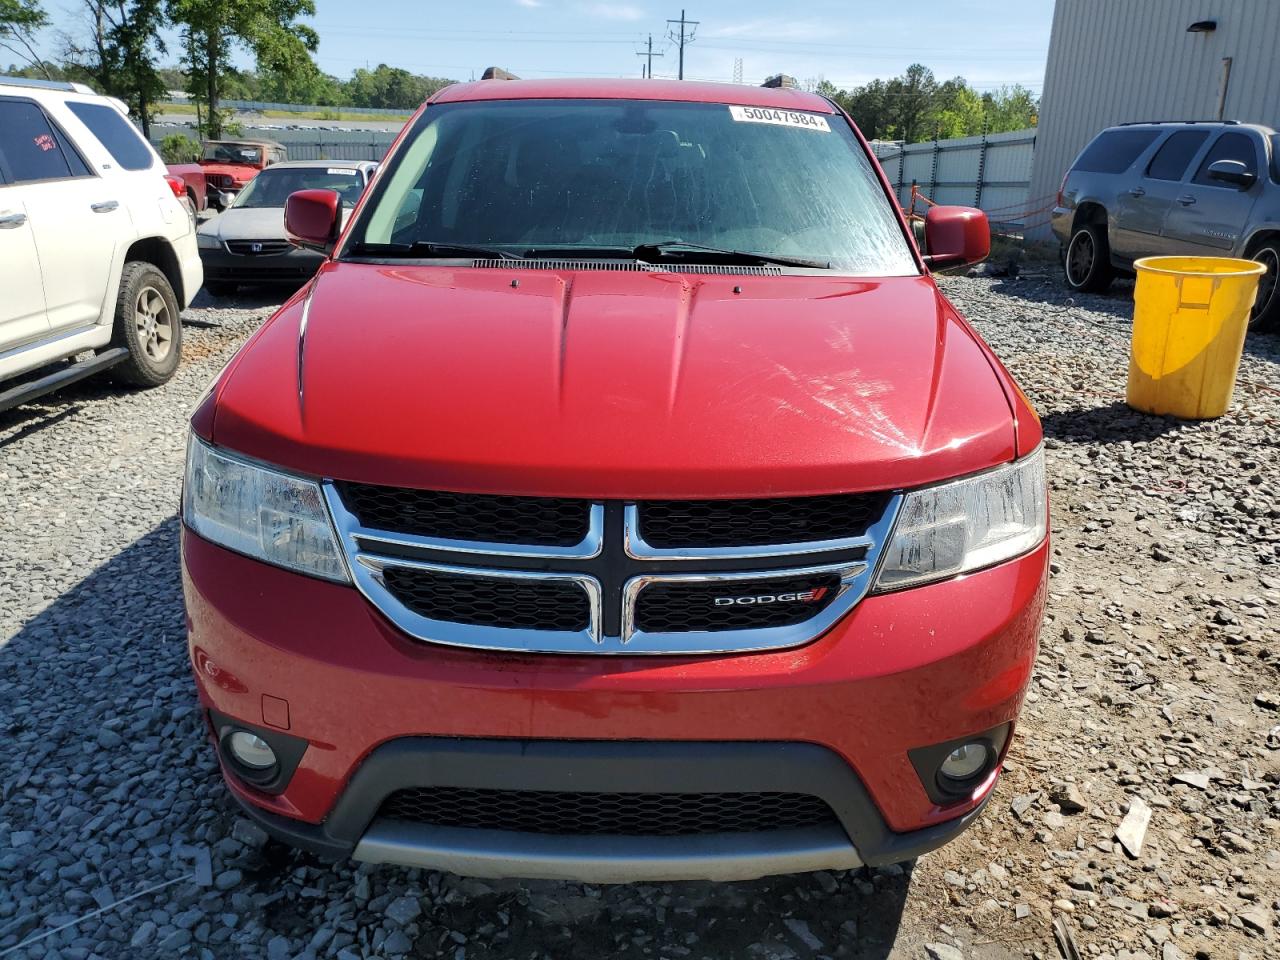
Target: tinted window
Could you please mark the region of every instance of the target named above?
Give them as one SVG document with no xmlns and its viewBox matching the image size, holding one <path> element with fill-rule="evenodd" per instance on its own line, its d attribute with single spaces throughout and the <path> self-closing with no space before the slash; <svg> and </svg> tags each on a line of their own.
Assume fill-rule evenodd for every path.
<svg viewBox="0 0 1280 960">
<path fill-rule="evenodd" d="M 1077 170 L 1104 173 L 1119 173 L 1128 169 L 1139 156 L 1159 135 L 1159 130 L 1138 130 L 1116 129 L 1103 132 L 1085 149 L 1073 167 Z"/>
<path fill-rule="evenodd" d="M 627 259 L 635 246 L 676 240 L 739 251 L 818 260 L 855 275 L 887 276 L 919 273 L 904 234 L 868 156 L 840 116 L 718 104 L 627 100 L 514 100 L 453 103 L 429 107 L 406 135 L 378 181 L 380 185 L 353 232 L 354 245 L 411 245 L 417 242 L 447 242 L 505 246 L 516 252 L 532 249 Z"/>
<path fill-rule="evenodd" d="M 66 106 L 92 132 L 108 151 L 119 166 L 127 170 L 148 170 L 153 165 L 153 157 L 150 150 L 130 121 L 113 108 L 104 104 L 71 101 L 67 101 Z"/>
<path fill-rule="evenodd" d="M 6 170 L 6 178 L 11 182 L 25 182 L 67 178 L 85 172 L 83 164 L 70 146 L 64 144 L 60 132 L 53 127 L 41 109 L 34 102 L 19 100 L 0 100 L 0 165 Z M 70 153 L 74 161 L 67 160 Z"/>
<path fill-rule="evenodd" d="M 1257 155 L 1253 141 L 1249 136 L 1239 133 L 1225 133 L 1214 143 L 1197 171 L 1194 183 L 1236 189 L 1233 185 L 1210 179 L 1208 175 L 1208 169 L 1211 164 L 1219 160 L 1235 160 L 1244 163 L 1248 171 L 1257 176 Z"/>
<path fill-rule="evenodd" d="M 1165 141 L 1157 151 L 1147 170 L 1147 176 L 1154 179 L 1173 181 L 1181 180 L 1189 163 L 1208 137 L 1208 131 L 1177 131 Z"/>
</svg>

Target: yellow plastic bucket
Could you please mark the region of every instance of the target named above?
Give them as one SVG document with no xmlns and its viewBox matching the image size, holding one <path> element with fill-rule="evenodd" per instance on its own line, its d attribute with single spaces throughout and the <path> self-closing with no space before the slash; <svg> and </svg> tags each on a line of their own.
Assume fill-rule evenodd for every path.
<svg viewBox="0 0 1280 960">
<path fill-rule="evenodd" d="M 1204 419 L 1222 416 L 1230 406 L 1250 313 L 1264 265 L 1246 259 L 1168 256 L 1139 259 L 1134 265 L 1137 274 L 1130 368 L 1127 389 L 1127 404 L 1140 411 L 1189 419 Z"/>
</svg>

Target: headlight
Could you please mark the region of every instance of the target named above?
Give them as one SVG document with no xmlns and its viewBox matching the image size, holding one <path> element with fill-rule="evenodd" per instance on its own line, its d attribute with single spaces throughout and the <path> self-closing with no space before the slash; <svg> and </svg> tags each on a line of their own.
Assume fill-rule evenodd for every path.
<svg viewBox="0 0 1280 960">
<path fill-rule="evenodd" d="M 983 568 L 1029 552 L 1045 538 L 1047 524 L 1043 447 L 1012 464 L 963 479 L 907 492 L 875 584 L 877 592 L 919 585 Z"/>
<path fill-rule="evenodd" d="M 222 246 L 221 242 L 215 234 L 199 232 L 197 234 L 197 242 L 198 248 L 205 249 L 216 249 Z"/>
<path fill-rule="evenodd" d="M 183 520 L 192 531 L 215 543 L 262 561 L 314 576 L 342 582 L 350 582 L 319 484 L 227 455 L 193 436 L 189 437 L 183 499 Z"/>
</svg>

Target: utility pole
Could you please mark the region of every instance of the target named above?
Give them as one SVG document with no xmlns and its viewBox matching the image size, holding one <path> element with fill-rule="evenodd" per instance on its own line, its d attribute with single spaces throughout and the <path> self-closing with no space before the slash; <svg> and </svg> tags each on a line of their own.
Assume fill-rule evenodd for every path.
<svg viewBox="0 0 1280 960">
<path fill-rule="evenodd" d="M 743 79 L 743 59 L 739 57 L 740 58 L 735 58 L 733 72 L 733 84 L 741 84 Z"/>
<path fill-rule="evenodd" d="M 646 76 L 651 79 L 653 77 L 652 70 L 652 61 L 655 56 L 659 57 L 664 56 L 663 52 L 655 53 L 653 49 L 653 40 L 651 32 L 648 37 L 647 46 L 647 51 L 642 50 L 635 55 L 647 58 L 647 71 L 642 67 L 642 77 Z"/>
<path fill-rule="evenodd" d="M 684 8 L 682 9 L 680 20 L 666 20 L 669 27 L 668 35 L 671 40 L 679 45 L 679 61 L 678 78 L 684 80 L 684 50 L 686 43 L 691 43 L 695 37 L 696 28 L 700 21 L 687 21 Z M 675 34 L 672 28 L 675 24 L 679 24 L 679 34 Z M 686 27 L 690 28 L 686 36 Z"/>
</svg>

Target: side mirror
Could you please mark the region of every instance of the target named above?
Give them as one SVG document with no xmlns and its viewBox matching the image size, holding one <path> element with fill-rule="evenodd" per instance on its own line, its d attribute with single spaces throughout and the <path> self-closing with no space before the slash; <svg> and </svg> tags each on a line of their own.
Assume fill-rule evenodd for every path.
<svg viewBox="0 0 1280 960">
<path fill-rule="evenodd" d="M 340 195 L 337 191 L 321 189 L 308 189 L 294 192 L 287 198 L 284 215 L 286 232 L 291 243 L 304 248 L 317 250 L 326 254 L 331 253 L 335 245 L 341 229 L 342 208 Z"/>
<path fill-rule="evenodd" d="M 923 259 L 931 268 L 936 269 L 981 261 L 989 255 L 991 239 L 989 223 L 985 213 L 975 208 L 955 206 L 933 206 L 926 213 L 924 229 L 926 252 Z"/>
<path fill-rule="evenodd" d="M 1207 175 L 1212 180 L 1219 181 L 1233 185 L 1242 190 L 1248 190 L 1256 180 L 1256 176 L 1250 171 L 1245 163 L 1239 160 L 1223 159 L 1212 162 L 1208 168 Z"/>
</svg>

